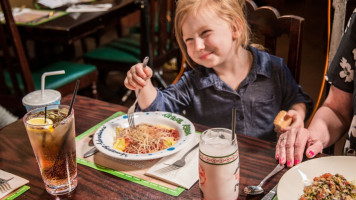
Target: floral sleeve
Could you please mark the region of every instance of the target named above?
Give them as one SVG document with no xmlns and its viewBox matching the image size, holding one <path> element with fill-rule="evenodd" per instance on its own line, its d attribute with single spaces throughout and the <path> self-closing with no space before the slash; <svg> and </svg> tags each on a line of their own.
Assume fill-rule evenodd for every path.
<svg viewBox="0 0 356 200">
<path fill-rule="evenodd" d="M 354 74 L 356 59 L 356 12 L 354 11 L 348 23 L 343 37 L 340 43 L 337 51 L 330 66 L 329 67 L 328 72 L 326 77 L 329 83 L 330 83 L 339 89 L 349 93 L 353 93 L 355 85 L 354 84 L 355 72 Z"/>
</svg>

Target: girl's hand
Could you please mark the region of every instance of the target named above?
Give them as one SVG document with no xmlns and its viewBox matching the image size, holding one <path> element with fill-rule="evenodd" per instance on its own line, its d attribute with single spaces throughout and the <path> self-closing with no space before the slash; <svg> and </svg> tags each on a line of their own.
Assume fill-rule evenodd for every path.
<svg viewBox="0 0 356 200">
<path fill-rule="evenodd" d="M 143 65 L 142 63 L 138 63 L 130 68 L 130 69 L 127 73 L 127 75 L 125 79 L 124 84 L 127 88 L 132 90 L 141 89 L 146 86 L 146 81 L 148 81 L 152 76 L 152 69 L 149 67 L 145 67 L 145 69 L 143 69 Z"/>
<path fill-rule="evenodd" d="M 275 159 L 279 159 L 279 164 L 287 164 L 287 167 L 291 167 L 298 164 L 302 161 L 305 148 L 307 148 L 305 152 L 307 157 L 310 158 L 314 157 L 317 154 L 322 152 L 323 146 L 321 142 L 313 137 L 307 129 L 303 128 L 297 129 L 299 128 L 291 128 L 282 134 L 279 138 L 276 147 Z"/>
</svg>

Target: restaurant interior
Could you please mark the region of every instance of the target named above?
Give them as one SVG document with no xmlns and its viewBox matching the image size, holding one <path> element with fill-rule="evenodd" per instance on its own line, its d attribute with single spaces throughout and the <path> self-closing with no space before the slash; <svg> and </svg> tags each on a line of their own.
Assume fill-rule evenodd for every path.
<svg viewBox="0 0 356 200">
<path fill-rule="evenodd" d="M 317 0 L 318 1 L 302 0 L 304 1 L 292 0 L 277 1 L 271 0 L 259 0 L 255 1 L 258 7 L 267 5 L 275 7 L 280 13 L 280 15 L 295 15 L 305 18 L 302 40 L 302 47 L 300 75 L 300 84 L 311 97 L 316 101 L 318 97 L 321 86 L 325 63 L 326 56 L 327 36 L 327 1 Z M 79 40 L 72 43 L 72 54 L 65 59 L 76 62 L 83 63 L 85 54 L 93 50 L 99 46 L 104 45 L 115 39 L 128 35 L 132 30 L 136 28 L 140 22 L 140 11 L 138 10 L 122 17 L 120 16 L 119 22 L 101 29 Z M 135 99 L 134 95 L 129 95 L 127 100 L 122 101 L 123 96 L 127 95 L 127 91 L 122 82 L 126 76 L 125 71 L 116 71 L 114 70 L 109 72 L 105 78 L 100 77 L 97 86 L 98 99 L 127 106 L 131 105 Z M 36 44 L 39 40 L 26 40 L 26 44 L 28 58 L 30 65 L 46 58 L 63 55 L 63 50 L 60 46 L 49 55 L 43 54 L 44 50 L 36 55 Z M 166 84 L 170 84 L 178 74 L 179 68 L 173 63 L 168 62 L 159 68 L 159 72 Z M 20 0 L 11 0 L 11 7 L 19 7 L 34 8 L 36 1 Z M 286 36 L 280 38 L 277 44 L 277 55 L 284 56 L 287 48 Z M 91 95 L 89 91 L 82 90 L 78 93 L 85 95 Z M 98 3 L 103 3 L 110 2 L 110 0 L 99 0 Z M 43 44 L 43 48 L 48 48 L 48 44 Z M 21 118 L 23 113 L 19 112 L 17 115 Z M 317 7 L 318 13 L 314 12 Z M 54 36 L 53 40 L 57 40 Z"/>
<path fill-rule="evenodd" d="M 117 58 L 113 63 L 107 62 L 102 63 L 95 61 L 96 51 L 100 54 L 100 50 L 95 50 L 101 47 L 110 44 L 116 40 L 125 41 L 126 39 L 132 40 L 131 36 L 142 30 L 140 28 L 141 12 L 137 7 L 124 14 L 116 15 L 117 19 L 115 19 L 109 24 L 87 33 L 79 39 L 72 40 L 69 45 L 62 45 L 56 41 L 57 39 L 55 35 L 44 42 L 39 39 L 25 36 L 27 33 L 21 29 L 21 24 L 19 25 L 20 35 L 30 69 L 56 61 L 61 60 L 75 63 L 99 65 L 98 78 L 95 89 L 88 87 L 78 90 L 80 95 L 92 97 L 105 101 L 129 107 L 135 101 L 135 95 L 126 89 L 123 83 L 128 67 L 136 62 L 120 62 L 121 57 Z M 326 60 L 327 50 L 327 31 L 328 25 L 327 14 L 327 1 L 319 0 L 314 1 L 308 0 L 285 0 L 281 1 L 269 0 L 255 0 L 256 6 L 271 6 L 277 9 L 281 16 L 286 15 L 295 15 L 304 18 L 303 30 L 300 38 L 301 42 L 300 68 L 298 74 L 299 83 L 316 103 L 321 96 L 320 102 L 324 99 L 325 90 L 320 94 L 322 86 Z M 158 65 L 154 65 L 158 78 L 156 82 L 156 87 L 163 88 L 172 83 L 177 77 L 180 72 L 181 66 L 179 59 L 166 59 Z M 26 0 L 11 0 L 11 7 L 15 8 L 48 9 L 48 7 L 39 4 L 34 0 L 30 1 Z M 283 35 L 277 39 L 277 45 L 275 54 L 288 60 L 288 39 L 287 35 Z M 1 103 L 8 111 L 16 117 L 21 118 L 25 113 L 25 109 L 21 106 L 14 108 L 11 100 L 6 100 Z M 112 2 L 112 0 L 98 0 L 97 3 L 105 3 Z M 16 101 L 20 102 L 24 94 L 16 96 Z M 136 59 L 139 63 L 143 55 L 136 54 Z M 2 62 L 6 56 L 2 50 Z M 349 5 L 353 5 L 353 1 L 349 1 Z M 331 9 L 331 16 L 332 16 L 334 9 Z M 186 70 L 190 68 L 185 65 Z M 66 94 L 71 93 L 66 90 Z M 317 14 L 314 10 L 318 9 Z M 118 71 L 117 66 L 121 67 Z"/>
<path fill-rule="evenodd" d="M 131 0 L 79 0 L 81 5 L 71 4 L 56 6 L 45 4 L 46 0 L 0 0 L 0 5 L 2 12 L 0 34 L 0 136 L 4 141 L 1 147 L 9 146 L 0 157 L 0 166 L 6 170 L 30 180 L 30 187 L 22 191 L 24 199 L 45 199 L 49 198 L 42 184 L 41 175 L 37 168 L 33 169 L 37 164 L 32 153 L 30 143 L 22 137 L 26 132 L 22 120 L 27 111 L 22 101 L 26 94 L 46 88 L 59 91 L 65 104 L 74 104 L 76 116 L 76 129 L 77 161 L 80 181 L 73 199 L 86 199 L 94 197 L 108 199 L 117 199 L 119 194 L 124 199 L 177 199 L 172 196 L 184 199 L 201 199 L 202 192 L 197 183 L 198 177 L 188 177 L 189 173 L 182 173 L 182 177 L 192 180 L 190 186 L 182 186 L 171 180 L 153 179 L 141 170 L 146 170 L 156 165 L 160 167 L 167 165 L 156 159 L 127 159 L 123 164 L 114 159 L 123 159 L 121 154 L 110 157 L 111 152 L 100 154 L 109 148 L 102 144 L 102 138 L 98 139 L 110 121 L 127 115 L 129 108 L 136 100 L 135 94 L 126 88 L 123 83 L 127 72 L 132 65 L 143 61 L 143 57 L 150 56 L 148 64 L 153 70 L 153 84 L 159 88 L 164 88 L 171 84 L 175 84 L 183 72 L 190 70 L 176 43 L 172 26 L 174 18 L 174 1 L 167 1 Z M 328 9 L 328 1 L 322 0 L 247 0 L 246 14 L 251 30 L 253 42 L 262 44 L 269 53 L 283 58 L 288 66 L 294 78 L 316 103 L 323 102 L 328 90 L 327 84 L 323 88 L 325 68 L 328 64 L 328 40 L 333 36 L 327 31 L 332 31 L 335 8 Z M 234 175 L 240 182 L 240 199 L 261 199 L 263 196 L 252 196 L 243 192 L 243 188 L 252 182 L 257 183 L 278 164 L 275 157 L 275 143 L 242 135 L 238 137 L 242 165 L 240 178 L 239 163 Z M 289 168 L 282 166 L 277 172 L 282 171 L 265 184 L 264 195 L 278 184 L 282 176 Z M 322 158 L 328 154 L 340 154 L 343 142 L 317 156 Z M 344 25 L 356 4 L 355 0 L 348 0 Z M 206 126 L 189 122 L 194 128 L 187 130 L 202 132 L 208 128 Z M 56 75 L 46 74 L 46 78 L 42 76 L 45 72 L 65 70 L 64 76 L 60 71 Z M 184 158 L 199 145 L 192 143 L 188 154 L 178 153 Z M 30 164 L 21 169 L 17 166 L 25 159 Z M 173 122 L 178 124 L 179 116 L 168 115 Z M 16 147 L 26 142 L 23 152 Z M 87 158 L 85 154 L 92 150 L 97 150 Z M 276 20 L 276 10 L 282 19 Z M 96 145 L 103 145 L 103 150 L 98 150 Z M 29 181 L 22 183 L 17 187 L 25 185 Z M 76 96 L 78 103 L 73 103 Z M 163 8 L 162 13 L 156 11 Z M 137 176 L 136 171 L 142 173 Z"/>
</svg>

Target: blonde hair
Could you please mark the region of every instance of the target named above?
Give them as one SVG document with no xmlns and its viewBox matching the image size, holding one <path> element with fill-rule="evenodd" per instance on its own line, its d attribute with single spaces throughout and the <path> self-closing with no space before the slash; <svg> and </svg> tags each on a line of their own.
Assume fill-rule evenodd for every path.
<svg viewBox="0 0 356 200">
<path fill-rule="evenodd" d="M 189 65 L 193 68 L 197 65 L 188 55 L 187 48 L 183 39 L 182 27 L 184 22 L 187 17 L 192 14 L 196 14 L 200 8 L 204 7 L 214 11 L 216 15 L 220 17 L 228 23 L 237 28 L 240 32 L 240 36 L 237 40 L 237 49 L 240 45 L 246 49 L 250 41 L 250 31 L 249 27 L 245 18 L 244 10 L 245 4 L 245 0 L 177 0 L 176 12 L 175 21 L 175 33 L 176 39 L 181 50 Z"/>
</svg>

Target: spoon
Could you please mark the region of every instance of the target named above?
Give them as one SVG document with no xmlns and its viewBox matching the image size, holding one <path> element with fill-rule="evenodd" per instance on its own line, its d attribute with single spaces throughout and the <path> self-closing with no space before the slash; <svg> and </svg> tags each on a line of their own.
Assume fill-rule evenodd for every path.
<svg viewBox="0 0 356 200">
<path fill-rule="evenodd" d="M 260 185 L 254 186 L 248 186 L 244 188 L 244 191 L 246 194 L 255 195 L 263 193 L 264 191 L 262 187 L 262 186 L 267 179 L 268 179 L 280 171 L 284 168 L 284 165 L 282 165 L 278 164 L 273 171 L 268 174 L 259 184 Z"/>
</svg>

